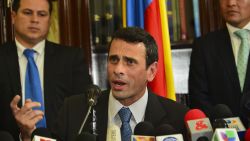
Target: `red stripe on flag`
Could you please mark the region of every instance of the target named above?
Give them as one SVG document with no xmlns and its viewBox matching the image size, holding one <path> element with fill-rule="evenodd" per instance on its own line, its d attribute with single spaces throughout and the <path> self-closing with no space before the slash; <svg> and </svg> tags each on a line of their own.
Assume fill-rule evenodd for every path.
<svg viewBox="0 0 250 141">
<path fill-rule="evenodd" d="M 161 24 L 160 13 L 159 4 L 157 0 L 153 0 L 150 4 L 145 11 L 145 16 L 144 14 L 145 20 L 145 30 L 147 31 L 153 36 L 157 43 L 158 47 L 158 53 L 159 59 L 158 64 L 158 68 L 156 76 L 153 81 L 148 84 L 152 91 L 158 95 L 165 97 L 166 97 L 167 93 L 166 92 L 166 78 L 165 73 L 164 56 L 162 38 L 162 33 Z"/>
</svg>

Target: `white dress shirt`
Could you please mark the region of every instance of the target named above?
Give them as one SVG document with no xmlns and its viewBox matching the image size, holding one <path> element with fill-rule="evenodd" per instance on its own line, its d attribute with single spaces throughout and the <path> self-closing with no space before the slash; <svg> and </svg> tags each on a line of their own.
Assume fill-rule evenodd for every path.
<svg viewBox="0 0 250 141">
<path fill-rule="evenodd" d="M 228 29 L 231 41 L 233 51 L 236 64 L 237 66 L 237 62 L 239 47 L 240 47 L 241 39 L 237 36 L 234 34 L 234 32 L 240 30 L 240 28 L 235 27 L 231 25 L 228 23 L 226 23 L 226 25 Z M 250 21 L 247 25 L 242 28 L 243 29 L 248 29 L 249 31 L 249 35 L 250 33 Z M 250 42 L 250 37 L 249 39 L 249 44 Z"/>
<path fill-rule="evenodd" d="M 44 65 L 45 47 L 45 40 L 42 41 L 35 45 L 32 49 L 36 51 L 36 53 L 34 55 L 34 59 L 38 69 L 39 73 L 40 80 L 41 82 L 42 94 L 44 94 L 44 83 L 43 85 L 44 79 Z M 16 44 L 17 48 L 18 57 L 20 72 L 21 85 L 22 91 L 22 103 L 24 106 L 25 98 L 25 79 L 27 63 L 27 59 L 23 53 L 25 49 L 27 49 L 26 47 L 22 45 L 15 39 Z"/>
<path fill-rule="evenodd" d="M 148 92 L 147 87 L 144 94 L 138 101 L 137 101 L 128 107 L 130 110 L 132 114 L 130 122 L 130 125 L 133 133 L 135 127 L 139 122 L 144 121 L 145 116 L 145 112 L 148 100 Z M 118 114 L 119 110 L 123 107 L 127 107 L 126 106 L 124 106 L 117 100 L 113 97 L 112 92 L 111 90 L 110 92 L 109 100 L 108 111 L 108 127 L 109 127 L 113 125 L 117 125 L 115 126 L 121 127 L 122 123 Z"/>
</svg>

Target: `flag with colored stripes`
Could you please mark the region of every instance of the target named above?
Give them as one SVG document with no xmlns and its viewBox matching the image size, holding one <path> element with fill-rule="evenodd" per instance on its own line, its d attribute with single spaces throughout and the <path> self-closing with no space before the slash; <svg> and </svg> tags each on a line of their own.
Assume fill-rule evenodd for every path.
<svg viewBox="0 0 250 141">
<path fill-rule="evenodd" d="M 161 96 L 176 100 L 174 85 L 171 56 L 171 50 L 169 33 L 168 26 L 167 16 L 166 1 L 164 0 L 122 0 L 123 12 L 123 27 L 130 26 L 137 26 L 143 28 L 153 36 L 157 43 L 158 47 L 158 54 L 159 58 L 158 65 L 158 70 L 155 79 L 149 83 L 149 87 L 153 90 L 152 91 Z"/>
</svg>

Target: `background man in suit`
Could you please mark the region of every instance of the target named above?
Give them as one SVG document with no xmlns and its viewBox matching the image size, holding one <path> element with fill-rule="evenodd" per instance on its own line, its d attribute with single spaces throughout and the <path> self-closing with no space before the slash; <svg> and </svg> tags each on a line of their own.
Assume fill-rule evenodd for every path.
<svg viewBox="0 0 250 141">
<path fill-rule="evenodd" d="M 151 35 L 144 30 L 134 27 L 130 28 L 119 29 L 114 35 L 109 48 L 107 64 L 108 78 L 111 90 L 103 91 L 101 95 L 99 96 L 97 104 L 95 107 L 97 119 L 97 131 L 99 136 L 99 140 L 106 140 L 107 128 L 112 125 L 116 125 L 121 128 L 121 134 L 126 140 L 130 140 L 130 135 L 132 134 L 136 124 L 142 121 L 149 121 L 156 127 L 164 123 L 169 124 L 176 128 L 180 132 L 184 132 L 184 120 L 183 118 L 188 109 L 188 108 L 174 101 L 153 94 L 147 87 L 147 83 L 153 80 L 157 71 L 158 52 L 156 43 Z M 74 140 L 79 130 L 88 108 L 86 95 L 80 95 L 71 97 L 65 101 L 63 108 L 60 113 L 60 118 L 54 132 L 64 140 L 67 141 Z M 122 122 L 124 113 L 128 114 L 130 118 L 127 120 L 129 124 L 129 129 L 126 133 L 127 135 L 123 134 L 124 123 Z M 91 119 L 90 117 L 83 130 L 88 132 L 89 128 L 88 126 Z"/>
<path fill-rule="evenodd" d="M 227 105 L 235 116 L 241 116 L 244 121 L 245 119 L 242 110 L 245 103 L 245 99 L 249 96 L 248 92 L 250 89 L 250 67 L 248 55 L 249 53 L 249 47 L 250 40 L 249 36 L 250 28 L 250 0 L 220 0 L 220 7 L 222 15 L 225 19 L 227 28 L 207 34 L 207 35 L 199 38 L 194 41 L 194 46 L 191 58 L 189 81 L 190 104 L 191 108 L 200 108 L 211 116 L 212 107 L 218 104 L 223 104 Z M 241 31 L 245 32 L 246 38 L 248 40 L 242 40 L 239 34 Z M 243 43 L 246 47 L 243 51 Z"/>
<path fill-rule="evenodd" d="M 79 94 L 84 92 L 86 86 L 90 84 L 91 80 L 89 75 L 87 66 L 85 65 L 82 48 L 72 48 L 63 46 L 47 41 L 46 37 L 48 33 L 50 24 L 50 17 L 52 9 L 52 5 L 50 0 L 15 0 L 13 3 L 12 19 L 15 31 L 15 41 L 3 44 L 0 48 L 0 67 L 1 65 L 0 74 L 0 130 L 5 130 L 11 133 L 17 141 L 20 133 L 23 140 L 25 140 L 27 135 L 25 131 L 31 131 L 37 128 L 35 124 L 45 116 L 46 117 L 47 127 L 50 128 L 55 120 L 59 110 L 63 103 L 65 97 L 67 97 L 73 94 Z M 39 72 L 41 92 L 45 107 L 45 112 L 37 110 L 32 110 L 32 108 L 41 106 L 41 103 L 36 102 L 32 102 L 32 100 L 26 100 L 25 91 L 25 80 L 27 60 L 23 53 L 27 48 L 35 50 L 34 58 L 36 66 Z"/>
</svg>

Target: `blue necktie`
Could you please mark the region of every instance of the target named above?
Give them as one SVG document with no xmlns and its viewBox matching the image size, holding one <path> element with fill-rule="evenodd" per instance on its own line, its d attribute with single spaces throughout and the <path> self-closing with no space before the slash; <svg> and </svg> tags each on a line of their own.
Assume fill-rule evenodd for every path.
<svg viewBox="0 0 250 141">
<path fill-rule="evenodd" d="M 129 108 L 125 108 L 123 107 L 118 113 L 122 122 L 122 125 L 120 129 L 121 131 L 122 141 L 130 141 L 131 139 L 132 131 L 129 123 L 132 115 L 131 110 L 130 112 Z"/>
<path fill-rule="evenodd" d="M 27 49 L 24 51 L 24 55 L 26 56 L 28 62 L 27 64 L 25 80 L 25 99 L 30 99 L 33 101 L 35 101 L 41 103 L 41 107 L 37 108 L 33 108 L 34 110 L 37 109 L 42 111 L 45 112 L 44 104 L 42 94 L 41 84 L 39 76 L 39 73 L 36 65 L 34 59 L 34 55 L 35 51 L 31 49 Z M 42 120 L 39 121 L 36 125 L 37 128 L 42 127 L 46 128 L 46 120 L 45 115 Z"/>
</svg>

